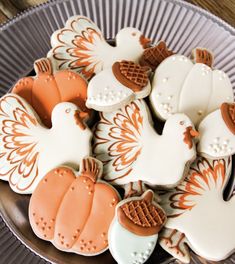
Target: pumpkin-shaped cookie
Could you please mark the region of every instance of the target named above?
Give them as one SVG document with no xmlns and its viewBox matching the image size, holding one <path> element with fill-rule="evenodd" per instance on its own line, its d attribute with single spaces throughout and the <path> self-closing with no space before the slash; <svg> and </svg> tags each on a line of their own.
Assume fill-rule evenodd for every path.
<svg viewBox="0 0 235 264">
<path fill-rule="evenodd" d="M 119 196 L 116 190 L 106 183 L 99 180 L 102 174 L 102 163 L 94 158 L 88 157 L 81 162 L 80 172 L 78 173 L 67 167 L 59 167 L 49 172 L 41 181 L 31 197 L 29 208 L 29 215 L 30 223 L 36 235 L 40 238 L 52 242 L 55 247 L 63 251 L 72 252 L 83 255 L 90 256 L 100 254 L 108 248 L 108 232 L 110 224 L 115 214 L 115 208 L 119 200 Z"/>
<path fill-rule="evenodd" d="M 158 67 L 155 72 L 152 84 L 152 91 L 150 95 L 150 100 L 153 110 L 160 119 L 167 120 L 173 113 L 185 113 L 192 121 L 196 127 L 206 115 L 219 108 L 223 102 L 233 102 L 233 91 L 231 83 L 228 76 L 225 72 L 212 68 L 213 60 L 213 56 L 208 50 L 198 48 L 193 51 L 193 61 L 186 57 L 181 55 L 173 55 L 164 60 Z"/>
<path fill-rule="evenodd" d="M 51 127 L 51 113 L 56 104 L 63 102 L 71 102 L 75 104 L 84 112 L 91 112 L 86 108 L 85 104 L 87 96 L 87 82 L 78 74 L 71 71 L 67 70 L 60 71 L 53 73 L 52 66 L 50 60 L 43 58 L 35 62 L 34 67 L 36 73 L 36 77 L 27 77 L 19 80 L 13 88 L 12 92 L 17 94 L 24 98 L 34 109 L 37 113 L 43 122 L 46 126 Z"/>
</svg>

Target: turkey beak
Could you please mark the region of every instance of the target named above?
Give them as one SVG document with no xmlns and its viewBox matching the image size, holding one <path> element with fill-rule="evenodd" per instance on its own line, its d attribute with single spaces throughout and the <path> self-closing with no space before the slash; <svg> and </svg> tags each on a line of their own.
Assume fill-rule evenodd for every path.
<svg viewBox="0 0 235 264">
<path fill-rule="evenodd" d="M 77 125 L 83 130 L 87 129 L 86 128 L 85 122 L 89 116 L 89 114 L 88 113 L 77 110 L 76 110 L 74 114 L 74 118 Z"/>
<path fill-rule="evenodd" d="M 191 129 L 190 132 L 191 137 L 194 138 L 198 138 L 200 135 L 201 134 L 197 131 L 193 129 Z"/>
<path fill-rule="evenodd" d="M 150 47 L 151 39 L 147 38 L 143 35 L 141 35 L 140 38 L 140 42 L 143 48 L 145 49 L 149 47 Z"/>
</svg>

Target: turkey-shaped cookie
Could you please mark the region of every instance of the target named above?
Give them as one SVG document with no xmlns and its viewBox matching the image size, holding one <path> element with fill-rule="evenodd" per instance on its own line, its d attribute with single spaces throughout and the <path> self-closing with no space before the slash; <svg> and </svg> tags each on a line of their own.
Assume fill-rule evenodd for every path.
<svg viewBox="0 0 235 264">
<path fill-rule="evenodd" d="M 89 157 L 82 160 L 79 172 L 75 171 L 69 167 L 58 167 L 47 173 L 38 185 L 31 197 L 29 207 L 29 215 L 30 223 L 36 235 L 40 238 L 52 242 L 56 248 L 68 252 L 73 252 L 78 254 L 90 256 L 99 254 L 105 251 L 108 247 L 108 231 L 115 214 L 115 208 L 120 199 L 116 190 L 106 183 L 100 180 L 102 173 L 102 163 L 94 158 Z"/>
<path fill-rule="evenodd" d="M 60 69 L 70 69 L 83 74 L 88 80 L 92 75 L 97 73 L 106 68 L 110 68 L 114 62 L 122 60 L 129 60 L 137 62 L 144 50 L 150 42 L 150 40 L 144 37 L 140 31 L 134 28 L 127 27 L 120 30 L 116 36 L 116 46 L 114 47 L 107 43 L 98 27 L 88 18 L 83 16 L 76 16 L 69 18 L 64 28 L 57 31 L 52 35 L 51 40 L 52 48 L 48 55 L 52 60 L 55 66 Z"/>
<path fill-rule="evenodd" d="M 158 238 L 158 233 L 161 229 L 166 221 L 166 217 L 165 213 L 161 207 L 153 201 L 154 194 L 151 190 L 147 190 L 141 197 L 134 197 L 123 200 L 117 205 L 115 217 L 110 227 L 108 235 L 110 253 L 119 264 L 141 264 L 147 261 L 154 249 Z"/>
<path fill-rule="evenodd" d="M 88 85 L 88 96 L 86 104 L 87 108 L 92 108 L 98 111 L 108 112 L 116 110 L 124 106 L 130 102 L 136 99 L 140 99 L 148 96 L 151 90 L 151 86 L 148 77 L 149 67 L 143 67 L 130 61 L 120 61 L 113 64 L 112 68 L 104 70 L 92 78 Z"/>
<path fill-rule="evenodd" d="M 154 76 L 152 84 L 152 91 L 150 95 L 150 100 L 154 111 L 159 118 L 166 121 L 173 113 L 186 113 L 196 126 L 197 126 L 206 115 L 219 108 L 224 101 L 233 102 L 233 91 L 231 83 L 227 74 L 219 70 L 214 70 L 211 68 L 213 61 L 213 55 L 204 49 L 197 48 L 193 52 L 193 61 L 186 57 L 181 55 L 172 55 L 163 61 L 156 70 Z"/>
<path fill-rule="evenodd" d="M 194 129 L 193 124 L 187 116 L 183 114 L 176 114 L 169 118 L 165 124 L 162 135 L 157 134 L 153 127 L 148 107 L 143 100 L 136 100 L 122 108 L 111 113 L 101 113 L 101 119 L 98 123 L 94 131 L 94 142 L 93 151 L 97 158 L 104 162 L 104 179 L 110 183 L 122 185 L 140 180 L 154 186 L 159 185 L 166 187 L 170 187 L 175 185 L 183 178 L 188 166 L 196 157 L 196 153 L 194 139 L 198 134 Z"/>
<path fill-rule="evenodd" d="M 81 112 L 76 105 L 69 103 L 60 103 L 56 105 L 52 112 L 52 128 L 48 129 L 42 125 L 40 119 L 34 111 L 23 98 L 15 94 L 7 94 L 0 99 L 0 179 L 9 181 L 10 186 L 15 192 L 25 194 L 32 193 L 38 183 L 47 172 L 57 166 L 64 164 L 69 164 L 77 169 L 81 160 L 85 155 L 89 155 L 90 149 L 91 132 L 84 122 L 88 113 Z"/>
<path fill-rule="evenodd" d="M 187 177 L 183 182 L 179 184 L 176 188 L 161 195 L 161 205 L 166 212 L 168 219 L 165 225 L 167 229 L 162 232 L 160 238 L 160 245 L 167 251 L 175 257 L 184 262 L 190 262 L 190 256 L 186 244 L 196 253 L 203 258 L 214 261 L 220 261 L 231 255 L 235 248 L 235 231 L 234 227 L 235 217 L 235 200 L 233 196 L 229 201 L 224 201 L 223 196 L 223 192 L 229 179 L 231 172 L 231 157 L 215 160 L 198 157 L 191 167 Z"/>
<path fill-rule="evenodd" d="M 232 155 L 235 153 L 235 103 L 232 104 L 228 103 L 223 103 L 219 109 L 211 113 L 203 119 L 199 126 L 200 138 L 197 148 L 198 152 L 199 152 L 205 156 L 213 157 L 217 158 Z"/>
<path fill-rule="evenodd" d="M 51 114 L 53 109 L 58 103 L 63 102 L 70 102 L 75 104 L 83 111 L 89 113 L 90 111 L 86 108 L 85 104 L 87 96 L 87 82 L 78 74 L 68 70 L 64 70 L 57 72 L 53 73 L 51 63 L 49 59 L 44 59 L 44 58 L 35 62 L 34 67 L 35 71 L 37 75 L 34 77 L 27 77 L 22 79 L 18 81 L 16 85 L 13 87 L 12 92 L 17 94 L 24 98 L 28 103 L 32 106 L 39 116 L 41 120 L 46 126 L 51 127 Z"/>
</svg>

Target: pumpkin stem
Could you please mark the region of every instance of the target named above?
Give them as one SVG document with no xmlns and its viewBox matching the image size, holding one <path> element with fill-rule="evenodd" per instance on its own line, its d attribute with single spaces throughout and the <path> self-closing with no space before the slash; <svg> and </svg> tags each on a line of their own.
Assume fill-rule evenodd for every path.
<svg viewBox="0 0 235 264">
<path fill-rule="evenodd" d="M 214 61 L 214 57 L 212 52 L 204 48 L 195 48 L 192 52 L 191 56 L 192 60 L 196 63 L 202 63 L 210 67 L 212 67 Z"/>
<path fill-rule="evenodd" d="M 91 157 L 86 157 L 88 158 L 84 158 L 81 162 L 81 171 L 80 176 L 87 177 L 94 182 L 96 182 L 98 178 L 101 178 L 103 170 L 103 167 L 102 162 L 96 159 Z"/>
<path fill-rule="evenodd" d="M 34 65 L 34 69 L 37 75 L 43 74 L 47 74 L 52 75 L 52 66 L 51 61 L 47 58 L 42 58 L 40 59 L 36 61 L 35 61 Z"/>
</svg>

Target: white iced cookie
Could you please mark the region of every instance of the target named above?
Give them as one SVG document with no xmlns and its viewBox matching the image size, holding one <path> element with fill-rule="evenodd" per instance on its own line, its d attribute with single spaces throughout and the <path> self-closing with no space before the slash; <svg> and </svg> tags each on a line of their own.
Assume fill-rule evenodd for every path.
<svg viewBox="0 0 235 264">
<path fill-rule="evenodd" d="M 223 197 L 223 193 L 231 173 L 231 157 L 220 159 L 207 159 L 203 157 L 198 157 L 191 167 L 188 175 L 185 180 L 174 189 L 162 195 L 160 204 L 166 212 L 168 219 L 165 225 L 166 229 L 164 229 L 160 236 L 160 245 L 171 254 L 182 262 L 190 262 L 190 257 L 186 244 L 198 255 L 208 260 L 215 261 L 220 261 L 232 254 L 235 248 L 235 231 L 234 227 L 235 217 L 235 198 L 233 197 L 228 201 L 224 201 Z"/>
<path fill-rule="evenodd" d="M 194 61 L 182 55 L 173 55 L 164 60 L 158 67 L 155 72 L 152 84 L 152 91 L 150 95 L 150 101 L 156 115 L 163 120 L 167 120 L 173 113 L 186 113 L 193 122 L 196 127 L 206 115 L 219 108 L 224 101 L 229 102 L 233 102 L 233 91 L 231 83 L 228 76 L 223 71 L 217 70 L 213 70 L 211 67 L 213 61 L 213 57 L 207 50 L 198 48 L 193 51 L 194 57 Z"/>
<path fill-rule="evenodd" d="M 115 217 L 109 229 L 108 238 L 110 251 L 115 260 L 120 264 L 141 264 L 147 261 L 154 249 L 158 238 L 158 233 L 163 226 L 166 220 L 165 214 L 161 207 L 152 200 L 154 195 L 152 191 L 148 190 L 140 197 L 134 197 L 123 200 L 117 205 Z"/>
<path fill-rule="evenodd" d="M 98 111 L 108 112 L 116 110 L 136 99 L 140 99 L 145 97 L 149 95 L 151 88 L 150 82 L 148 78 L 149 67 L 143 67 L 130 61 L 122 61 L 120 62 L 115 62 L 112 67 L 112 68 L 104 70 L 92 78 L 88 85 L 88 97 L 86 103 L 87 108 L 92 108 Z"/>
<path fill-rule="evenodd" d="M 219 109 L 213 112 L 203 119 L 199 126 L 200 138 L 197 148 L 198 152 L 204 155 L 204 156 L 215 157 L 217 158 L 232 155 L 235 153 L 235 104 L 223 103 Z"/>
<path fill-rule="evenodd" d="M 189 118 L 183 114 L 176 114 L 171 116 L 165 124 L 162 135 L 157 134 L 153 126 L 148 107 L 143 100 L 136 100 L 122 108 L 109 113 L 100 113 L 101 120 L 98 122 L 94 131 L 94 140 L 93 151 L 95 156 L 104 163 L 104 179 L 109 182 L 115 184 L 122 185 L 140 180 L 154 186 L 158 186 L 171 187 L 177 184 L 184 176 L 187 171 L 189 165 L 196 157 L 196 151 L 194 139 L 198 134 Z"/>
<path fill-rule="evenodd" d="M 52 112 L 52 128 L 50 129 L 43 126 L 39 118 L 30 105 L 22 98 L 15 94 L 7 94 L 0 99 L 0 179 L 9 181 L 10 186 L 16 193 L 27 194 L 32 193 L 40 180 L 44 177 L 47 172 L 59 165 L 69 165 L 76 169 L 79 165 L 82 158 L 90 153 L 90 142 L 92 134 L 84 122 L 88 114 L 80 111 L 77 106 L 71 103 L 60 103 L 55 106 Z"/>
<path fill-rule="evenodd" d="M 65 25 L 65 27 L 53 33 L 51 40 L 52 49 L 49 51 L 48 56 L 52 61 L 56 69 L 70 69 L 82 74 L 85 78 L 90 79 L 94 75 L 106 68 L 110 68 L 115 61 L 126 60 L 137 62 L 141 56 L 144 50 L 150 42 L 150 39 L 145 38 L 139 30 L 131 27 L 124 28 L 119 31 L 116 36 L 116 46 L 114 47 L 108 44 L 104 38 L 100 30 L 89 18 L 82 16 L 76 16 L 69 18 Z"/>
</svg>

